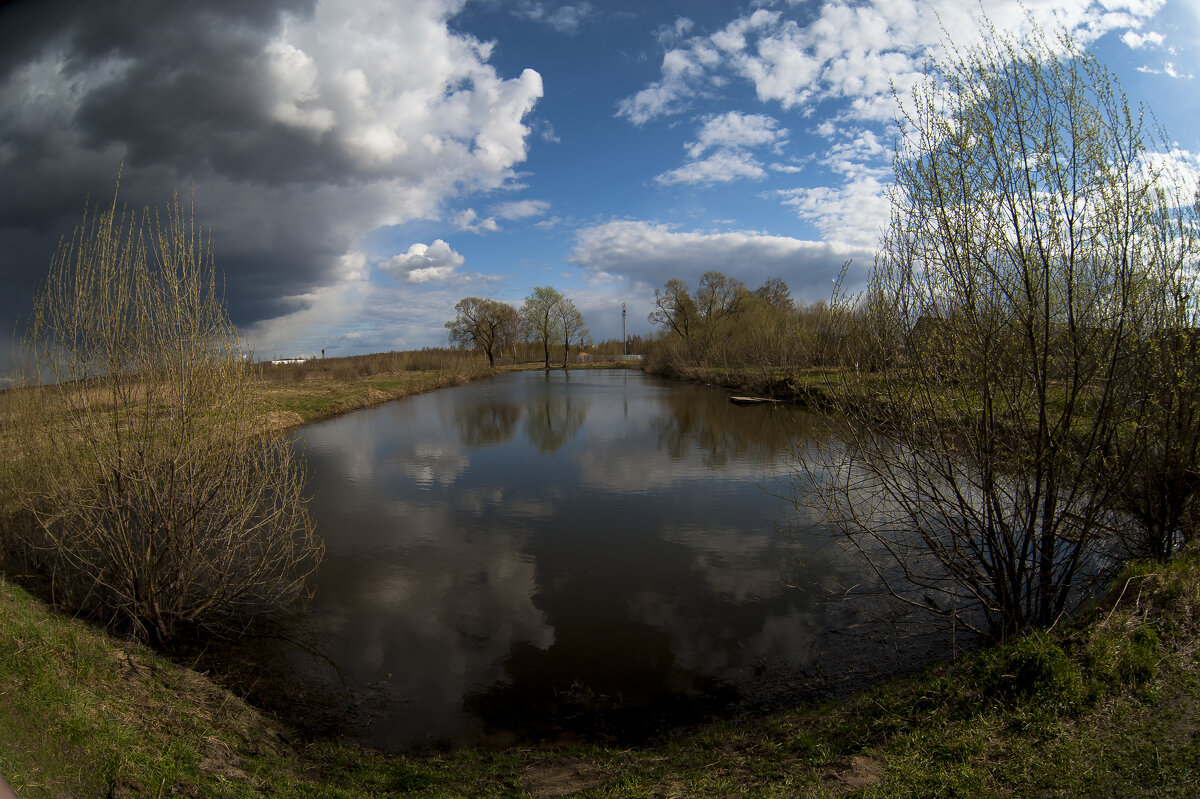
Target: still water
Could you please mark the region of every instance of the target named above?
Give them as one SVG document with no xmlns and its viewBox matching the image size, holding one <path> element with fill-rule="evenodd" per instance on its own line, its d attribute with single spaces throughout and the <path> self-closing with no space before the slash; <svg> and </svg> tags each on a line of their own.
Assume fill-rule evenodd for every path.
<svg viewBox="0 0 1200 799">
<path fill-rule="evenodd" d="M 789 450 L 829 436 L 823 419 L 787 406 L 734 406 L 724 390 L 657 379 L 633 370 L 513 373 L 400 401 L 303 428 L 297 437 L 308 458 L 315 520 L 328 548 L 304 628 L 313 654 L 293 654 L 291 667 L 304 679 L 342 697 L 365 743 L 392 748 L 431 743 L 482 744 L 542 739 L 635 737 L 724 714 L 814 685 L 824 673 L 875 669 L 891 655 L 883 645 L 840 646 L 836 635 L 854 624 L 853 611 L 810 589 L 836 572 L 830 538 L 801 519 L 789 501 Z"/>
</svg>

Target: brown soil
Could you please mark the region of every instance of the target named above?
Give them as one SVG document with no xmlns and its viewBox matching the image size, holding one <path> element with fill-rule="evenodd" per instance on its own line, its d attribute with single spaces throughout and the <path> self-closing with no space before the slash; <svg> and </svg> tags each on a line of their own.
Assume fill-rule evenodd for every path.
<svg viewBox="0 0 1200 799">
<path fill-rule="evenodd" d="M 533 763 L 525 768 L 523 786 L 527 792 L 536 797 L 552 797 L 567 796 L 602 784 L 606 777 L 593 762 L 583 759 L 568 759 Z"/>
<path fill-rule="evenodd" d="M 884 770 L 883 764 L 871 758 L 859 755 L 841 758 L 829 765 L 821 780 L 827 789 L 842 792 L 860 790 L 875 784 L 879 781 Z"/>
</svg>

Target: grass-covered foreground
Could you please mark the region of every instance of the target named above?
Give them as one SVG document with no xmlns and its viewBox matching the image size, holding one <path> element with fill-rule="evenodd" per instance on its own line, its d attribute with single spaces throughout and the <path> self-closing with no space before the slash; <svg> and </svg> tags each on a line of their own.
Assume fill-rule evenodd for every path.
<svg viewBox="0 0 1200 799">
<path fill-rule="evenodd" d="M 1167 565 L 1134 567 L 1117 580 L 1109 596 L 1081 624 L 1018 639 L 912 678 L 823 706 L 797 708 L 760 719 L 723 723 L 635 751 L 593 747 L 384 755 L 333 742 L 307 744 L 197 673 L 174 666 L 145 648 L 115 640 L 78 621 L 62 618 L 9 581 L 0 581 L 0 770 L 19 797 L 188 796 L 594 796 L 598 797 L 769 796 L 1197 796 L 1200 787 L 1200 550 L 1192 548 Z"/>
</svg>

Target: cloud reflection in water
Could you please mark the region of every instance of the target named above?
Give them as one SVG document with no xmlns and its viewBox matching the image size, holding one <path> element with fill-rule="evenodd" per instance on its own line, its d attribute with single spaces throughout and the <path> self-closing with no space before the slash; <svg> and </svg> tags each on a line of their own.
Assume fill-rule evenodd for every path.
<svg viewBox="0 0 1200 799">
<path fill-rule="evenodd" d="M 803 417 L 790 408 L 732 408 L 722 391 L 667 382 L 624 371 L 524 372 L 412 398 L 306 428 L 301 433 L 313 477 L 313 510 L 329 549 L 309 615 L 353 689 L 373 693 L 371 743 L 385 746 L 444 740 L 470 743 L 493 731 L 544 737 L 566 732 L 617 736 L 635 718 L 657 725 L 719 710 L 733 697 L 732 686 L 811 663 L 817 638 L 840 618 L 811 596 L 785 585 L 793 545 L 778 530 L 793 509 L 778 497 L 787 481 L 785 455 Z M 811 569 L 830 568 L 813 550 Z"/>
</svg>

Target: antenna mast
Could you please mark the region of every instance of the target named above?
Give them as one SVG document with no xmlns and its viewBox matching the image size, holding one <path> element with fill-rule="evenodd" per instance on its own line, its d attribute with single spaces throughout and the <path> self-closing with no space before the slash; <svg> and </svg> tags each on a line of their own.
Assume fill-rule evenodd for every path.
<svg viewBox="0 0 1200 799">
<path fill-rule="evenodd" d="M 627 356 L 627 346 L 626 323 L 626 305 L 623 301 L 622 306 L 622 328 L 623 350 L 623 356 Z"/>
</svg>

